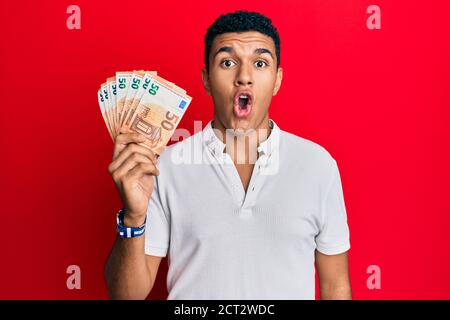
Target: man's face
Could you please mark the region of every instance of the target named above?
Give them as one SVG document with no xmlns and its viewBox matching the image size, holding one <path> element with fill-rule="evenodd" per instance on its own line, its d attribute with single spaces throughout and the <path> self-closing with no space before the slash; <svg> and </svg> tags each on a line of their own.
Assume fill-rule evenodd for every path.
<svg viewBox="0 0 450 320">
<path fill-rule="evenodd" d="M 208 95 L 212 95 L 214 106 L 214 119 L 220 122 L 220 125 L 226 129 L 239 129 L 245 131 L 251 129 L 267 128 L 268 120 L 268 110 L 272 98 L 279 90 L 282 78 L 282 69 L 277 67 L 277 60 L 274 42 L 272 38 L 256 31 L 221 34 L 214 39 L 209 58 L 209 73 L 203 68 L 203 82 Z"/>
</svg>

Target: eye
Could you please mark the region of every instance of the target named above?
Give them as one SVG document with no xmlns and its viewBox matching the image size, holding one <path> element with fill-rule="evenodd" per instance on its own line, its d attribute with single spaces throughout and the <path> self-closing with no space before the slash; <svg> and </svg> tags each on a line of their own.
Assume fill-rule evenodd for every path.
<svg viewBox="0 0 450 320">
<path fill-rule="evenodd" d="M 258 60 L 255 62 L 255 66 L 258 68 L 262 68 L 268 65 L 265 61 L 261 60 Z"/>
<path fill-rule="evenodd" d="M 230 68 L 235 65 L 235 61 L 234 63 L 233 61 L 229 59 L 227 59 L 223 60 L 220 64 L 222 66 L 226 68 Z"/>
</svg>

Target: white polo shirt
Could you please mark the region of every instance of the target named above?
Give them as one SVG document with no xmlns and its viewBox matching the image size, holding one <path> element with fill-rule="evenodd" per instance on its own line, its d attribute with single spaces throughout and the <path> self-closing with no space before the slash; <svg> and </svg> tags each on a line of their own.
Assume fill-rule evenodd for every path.
<svg viewBox="0 0 450 320">
<path fill-rule="evenodd" d="M 258 146 L 258 156 L 246 194 L 230 155 L 224 152 L 224 145 L 214 132 L 210 121 L 202 131 L 180 142 L 166 148 L 158 159 L 159 177 L 155 177 L 154 190 L 148 207 L 145 237 L 145 254 L 157 256 L 168 256 L 169 269 L 167 276 L 168 299 L 315 299 L 315 278 L 314 257 L 315 249 L 327 255 L 343 253 L 350 248 L 349 233 L 339 171 L 335 160 L 323 147 L 311 141 L 283 131 L 271 120 L 272 131 L 268 139 Z"/>
</svg>

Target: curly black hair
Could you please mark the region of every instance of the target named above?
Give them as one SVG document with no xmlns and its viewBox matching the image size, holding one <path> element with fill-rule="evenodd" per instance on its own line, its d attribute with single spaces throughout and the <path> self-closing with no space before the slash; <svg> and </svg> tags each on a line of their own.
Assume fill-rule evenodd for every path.
<svg viewBox="0 0 450 320">
<path fill-rule="evenodd" d="M 272 25 L 272 21 L 267 17 L 257 12 L 243 11 L 237 11 L 221 15 L 207 30 L 204 40 L 205 45 L 204 60 L 207 72 L 209 70 L 209 56 L 213 41 L 215 37 L 223 33 L 236 32 L 257 31 L 272 38 L 275 45 L 277 61 L 277 68 L 280 63 L 280 38 L 277 29 Z"/>
</svg>

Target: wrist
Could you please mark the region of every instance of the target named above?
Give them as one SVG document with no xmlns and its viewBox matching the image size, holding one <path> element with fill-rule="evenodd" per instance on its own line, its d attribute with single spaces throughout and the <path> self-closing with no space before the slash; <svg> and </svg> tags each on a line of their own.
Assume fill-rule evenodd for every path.
<svg viewBox="0 0 450 320">
<path fill-rule="evenodd" d="M 142 226 L 145 222 L 146 214 L 132 214 L 125 210 L 124 216 L 123 220 L 124 226 L 129 227 L 138 227 Z"/>
<path fill-rule="evenodd" d="M 116 224 L 118 233 L 120 238 L 131 238 L 141 236 L 145 233 L 146 220 L 146 216 L 145 214 L 144 219 L 141 224 L 138 216 L 133 216 L 129 215 L 125 217 L 125 212 L 124 207 L 117 212 L 116 218 Z M 124 218 L 127 218 L 126 223 Z"/>
</svg>

